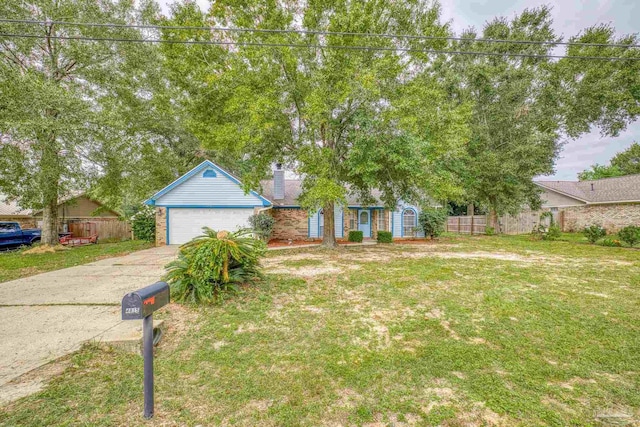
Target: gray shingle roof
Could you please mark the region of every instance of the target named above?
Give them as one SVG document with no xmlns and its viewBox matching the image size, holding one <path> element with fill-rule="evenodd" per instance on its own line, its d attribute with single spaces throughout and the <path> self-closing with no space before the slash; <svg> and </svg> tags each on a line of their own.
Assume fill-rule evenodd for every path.
<svg viewBox="0 0 640 427">
<path fill-rule="evenodd" d="M 273 180 L 269 180 L 261 181 L 261 188 L 260 194 L 267 199 L 273 202 L 274 206 L 299 206 L 298 198 L 302 192 L 302 180 L 298 179 L 285 179 L 285 195 L 284 199 L 275 200 L 273 197 L 273 188 L 274 190 Z M 348 195 L 347 200 L 349 206 L 361 206 L 360 201 L 353 195 Z M 378 202 L 375 206 L 380 206 L 384 205 L 380 201 L 381 192 L 377 190 L 372 191 L 372 195 Z"/>
<path fill-rule="evenodd" d="M 587 203 L 600 203 L 633 202 L 640 201 L 640 174 L 618 177 L 587 181 L 536 181 L 536 183 L 545 188 L 565 194 L 583 201 Z"/>
<path fill-rule="evenodd" d="M 0 195 L 0 216 L 31 216 L 32 211 L 28 209 L 22 209 L 16 202 L 12 201 L 7 201 L 6 196 Z"/>
</svg>

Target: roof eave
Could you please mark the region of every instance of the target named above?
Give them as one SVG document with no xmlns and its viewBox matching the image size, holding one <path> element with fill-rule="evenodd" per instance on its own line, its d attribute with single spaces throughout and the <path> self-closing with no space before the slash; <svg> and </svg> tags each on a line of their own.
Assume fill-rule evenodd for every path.
<svg viewBox="0 0 640 427">
<path fill-rule="evenodd" d="M 587 204 L 591 203 L 589 201 L 563 191 L 547 186 L 539 182 L 534 181 L 534 185 L 535 184 L 545 189 L 545 190 L 549 190 L 557 193 L 580 201 L 586 204 Z"/>
</svg>

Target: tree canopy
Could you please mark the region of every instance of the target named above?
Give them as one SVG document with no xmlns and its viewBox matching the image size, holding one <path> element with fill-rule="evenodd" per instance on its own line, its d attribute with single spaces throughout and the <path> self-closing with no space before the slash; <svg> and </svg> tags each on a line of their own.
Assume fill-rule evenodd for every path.
<svg viewBox="0 0 640 427">
<path fill-rule="evenodd" d="M 605 178 L 616 177 L 626 175 L 619 167 L 611 165 L 607 165 L 593 164 L 589 169 L 585 170 L 578 174 L 578 179 L 581 181 L 585 181 L 601 179 Z"/>
<path fill-rule="evenodd" d="M 121 44 L 109 42 L 63 39 L 59 37 L 125 38 L 140 39 L 139 29 L 124 27 L 91 27 L 48 23 L 52 21 L 67 21 L 130 24 L 153 12 L 153 6 L 144 2 L 139 9 L 126 2 L 62 1 L 38 1 L 28 2 L 9 0 L 0 5 L 0 15 L 6 18 L 34 20 L 47 22 L 37 26 L 19 23 L 0 23 L 0 132 L 4 138 L 0 153 L 0 190 L 9 197 L 16 198 L 22 207 L 43 208 L 44 218 L 42 241 L 46 243 L 57 242 L 57 205 L 59 198 L 87 188 L 94 182 L 104 178 L 104 167 L 127 151 L 125 147 L 136 140 L 135 123 L 133 119 L 145 99 L 137 94 L 145 90 L 144 67 L 154 60 L 153 49 L 142 43 Z M 4 34 L 30 34 L 31 38 L 10 37 Z"/>
<path fill-rule="evenodd" d="M 640 174 L 640 144 L 634 143 L 627 149 L 616 154 L 611 160 L 610 165 L 603 165 L 595 164 L 588 169 L 578 174 L 579 181 L 593 180 L 605 178 L 615 177 L 633 174 Z"/>
<path fill-rule="evenodd" d="M 445 47 L 444 41 L 407 40 L 399 41 L 386 38 L 349 37 L 311 33 L 226 33 L 222 36 L 204 32 L 197 35 L 197 39 L 235 41 L 237 48 L 227 49 L 217 46 L 167 46 L 166 52 L 174 80 L 192 94 L 193 131 L 208 149 L 223 150 L 240 165 L 246 185 L 254 186 L 268 174 L 273 161 L 284 162 L 303 178 L 302 206 L 311 210 L 323 209 L 325 214 L 325 244 L 334 245 L 332 217 L 335 204 L 343 204 L 350 192 L 366 204 L 372 204 L 371 189 L 381 189 L 384 205 L 394 206 L 399 199 L 412 200 L 453 197 L 461 194 L 460 182 L 451 165 L 462 152 L 468 138 L 467 119 L 470 109 L 466 102 L 449 102 L 442 84 L 432 75 L 431 56 L 421 53 L 397 53 L 392 47 Z M 378 1 L 365 3 L 345 1 L 313 2 L 302 5 L 294 1 L 277 2 L 256 0 L 242 5 L 234 1 L 219 1 L 213 4 L 210 13 L 213 20 L 221 26 L 365 33 L 399 33 L 439 36 L 450 34 L 448 27 L 439 20 L 439 7 L 423 1 L 399 2 Z M 181 25 L 207 22 L 204 14 L 188 3 L 175 8 L 171 24 Z M 314 46 L 324 43 L 344 49 L 246 46 L 257 43 Z M 164 32 L 164 38 L 177 39 L 188 37 L 177 30 Z M 363 44 L 390 49 L 380 51 L 349 49 Z"/>
<path fill-rule="evenodd" d="M 487 23 L 480 33 L 470 28 L 453 41 L 450 25 L 441 21 L 439 3 L 425 0 L 356 2 L 347 0 L 294 1 L 252 0 L 218 0 L 204 12 L 192 1 L 175 2 L 166 18 L 152 1 L 133 2 L 74 0 L 8 0 L 0 4 L 0 16 L 42 23 L 1 22 L 0 30 L 0 191 L 27 207 L 44 209 L 45 242 L 55 241 L 57 202 L 61 196 L 86 190 L 122 213 L 206 157 L 239 175 L 248 189 L 257 189 L 275 162 L 283 163 L 303 178 L 302 206 L 312 211 L 325 210 L 325 244 L 334 245 L 333 210 L 353 195 L 364 205 L 373 204 L 372 189 L 378 189 L 382 204 L 393 208 L 399 199 L 420 204 L 440 200 L 474 204 L 495 213 L 516 212 L 526 205 L 537 207 L 540 199 L 532 178 L 551 173 L 563 142 L 597 127 L 605 135 L 616 136 L 640 114 L 640 60 L 636 36 L 618 36 L 610 25 L 593 26 L 568 40 L 587 44 L 559 47 L 548 7 L 528 9 L 511 19 L 497 18 Z M 598 166 L 584 175 L 640 173 L 640 146 L 613 158 L 611 166 Z M 562 49 L 570 57 L 616 57 L 622 60 L 586 60 L 549 58 Z M 164 28 L 132 26 L 132 24 L 168 24 Z M 229 31 L 212 30 L 211 26 L 245 29 Z M 150 43 L 144 38 L 161 39 L 162 43 Z M 72 22 L 119 25 L 79 25 Z"/>
<path fill-rule="evenodd" d="M 640 174 L 640 144 L 634 142 L 629 148 L 617 154 L 612 158 L 611 162 L 611 166 L 619 168 L 625 175 L 634 174 Z"/>
<path fill-rule="evenodd" d="M 539 204 L 537 187 L 532 181 L 534 177 L 552 172 L 554 161 L 560 148 L 559 137 L 561 128 L 560 117 L 556 112 L 558 104 L 555 94 L 557 89 L 552 59 L 505 56 L 459 55 L 442 63 L 440 70 L 449 82 L 450 97 L 474 105 L 470 120 L 471 136 L 466 155 L 459 164 L 459 173 L 465 179 L 466 200 L 485 206 L 499 214 L 519 211 L 525 205 L 535 206 Z M 470 29 L 462 33 L 463 40 L 456 43 L 452 49 L 494 53 L 504 53 L 528 55 L 550 55 L 553 51 L 553 45 L 494 44 L 478 42 L 478 38 L 486 39 L 547 41 L 558 39 L 552 30 L 550 8 L 544 7 L 525 11 L 511 20 L 499 18 L 487 23 L 481 35 Z"/>
</svg>

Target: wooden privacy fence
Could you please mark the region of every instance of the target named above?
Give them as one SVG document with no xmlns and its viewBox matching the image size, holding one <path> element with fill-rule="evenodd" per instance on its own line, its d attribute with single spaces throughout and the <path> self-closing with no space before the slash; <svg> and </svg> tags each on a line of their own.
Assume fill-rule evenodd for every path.
<svg viewBox="0 0 640 427">
<path fill-rule="evenodd" d="M 74 237 L 89 237 L 95 234 L 102 240 L 106 239 L 123 240 L 127 240 L 131 239 L 131 228 L 130 224 L 124 221 L 115 220 L 101 221 L 94 221 L 89 220 L 85 221 L 69 221 L 69 232 L 71 232 Z"/>
<path fill-rule="evenodd" d="M 465 234 L 484 234 L 487 223 L 487 216 L 483 215 L 476 215 L 472 216 L 452 216 L 448 217 L 446 231 L 451 232 Z"/>
<path fill-rule="evenodd" d="M 535 226 L 537 226 L 540 220 L 541 211 L 525 211 L 515 216 L 508 215 L 504 215 L 498 218 L 501 233 L 508 234 L 526 234 L 531 232 Z M 487 215 L 475 215 L 473 216 L 450 216 L 447 221 L 446 230 L 449 232 L 464 234 L 485 234 L 486 228 L 489 224 L 489 219 Z"/>
</svg>

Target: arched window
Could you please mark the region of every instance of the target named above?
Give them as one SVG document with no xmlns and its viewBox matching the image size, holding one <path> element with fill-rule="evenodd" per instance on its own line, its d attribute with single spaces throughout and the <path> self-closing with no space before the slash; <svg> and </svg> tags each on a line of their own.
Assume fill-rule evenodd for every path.
<svg viewBox="0 0 640 427">
<path fill-rule="evenodd" d="M 369 222 L 369 215 L 367 211 L 361 211 L 360 214 L 360 219 L 359 223 L 365 225 L 367 225 Z"/>
<path fill-rule="evenodd" d="M 416 232 L 417 224 L 417 218 L 416 211 L 412 208 L 408 208 L 403 211 L 403 225 L 402 236 L 409 237 L 414 237 Z"/>
</svg>

